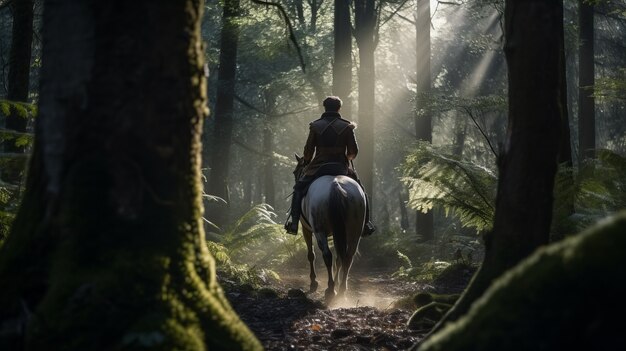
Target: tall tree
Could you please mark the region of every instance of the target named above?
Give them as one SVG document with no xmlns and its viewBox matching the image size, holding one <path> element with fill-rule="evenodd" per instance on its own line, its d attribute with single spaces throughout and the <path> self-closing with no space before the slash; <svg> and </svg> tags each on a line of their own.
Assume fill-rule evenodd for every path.
<svg viewBox="0 0 626 351">
<path fill-rule="evenodd" d="M 333 77 L 332 90 L 334 95 L 340 97 L 344 102 L 342 109 L 342 113 L 350 118 L 351 112 L 351 102 L 350 95 L 352 88 L 352 41 L 350 11 L 350 0 L 335 0 L 334 17 L 334 48 Z"/>
<path fill-rule="evenodd" d="M 273 155 L 275 151 L 274 148 L 274 132 L 273 123 L 275 123 L 276 105 L 279 92 L 275 91 L 270 87 L 269 87 L 263 91 L 264 100 L 264 111 L 266 112 L 263 121 L 263 146 L 262 150 L 264 155 L 263 160 L 263 192 L 265 196 L 265 203 L 275 207 L 276 203 L 275 198 L 275 193 L 274 172 L 275 166 Z"/>
<path fill-rule="evenodd" d="M 579 52 L 579 114 L 578 118 L 579 140 L 579 160 L 581 161 L 587 158 L 593 158 L 595 154 L 595 101 L 593 95 L 593 86 L 595 82 L 594 53 L 594 7 L 589 0 L 579 0 L 579 37 L 580 41 Z"/>
<path fill-rule="evenodd" d="M 561 120 L 561 135 L 560 139 L 558 163 L 563 167 L 557 174 L 557 181 L 555 185 L 555 194 L 558 201 L 555 203 L 553 223 L 551 233 L 551 241 L 557 241 L 562 239 L 568 234 L 575 232 L 569 217 L 575 213 L 575 193 L 571 190 L 574 183 L 573 162 L 569 115 L 567 92 L 566 71 L 565 40 L 564 30 L 561 28 L 560 37 L 561 35 L 560 60 L 564 62 L 559 69 L 562 69 L 561 77 L 564 81 L 563 88 L 560 92 L 561 105 L 562 109 Z"/>
<path fill-rule="evenodd" d="M 424 107 L 426 103 L 426 96 L 431 92 L 431 54 L 430 29 L 431 25 L 430 14 L 430 0 L 418 0 L 417 3 L 415 27 L 416 31 L 416 79 L 417 87 L 416 110 L 421 112 L 416 114 L 415 121 L 415 134 L 417 140 L 424 141 L 432 143 L 432 118 L 430 112 Z M 425 213 L 417 210 L 416 217 L 416 233 L 422 241 L 428 241 L 434 239 L 434 219 L 432 210 Z"/>
<path fill-rule="evenodd" d="M 355 23 L 354 34 L 358 49 L 359 64 L 358 75 L 358 112 L 360 151 L 358 159 L 359 172 L 363 185 L 372 198 L 373 196 L 374 156 L 374 130 L 375 90 L 375 63 L 374 54 L 377 42 L 377 0 L 354 0 L 354 13 Z"/>
<path fill-rule="evenodd" d="M 28 102 L 29 93 L 30 75 L 31 49 L 33 34 L 33 0 L 13 0 L 11 4 L 13 15 L 12 36 L 9 60 L 8 83 L 7 99 L 12 101 L 21 102 Z M 26 132 L 27 123 L 27 119 L 13 109 L 6 119 L 6 129 L 20 133 Z M 22 167 L 16 165 L 8 170 L 4 175 L 5 180 L 14 183 L 19 182 Z M 25 149 L 24 146 L 18 146 L 12 141 L 6 141 L 4 148 L 7 153 L 24 153 Z"/>
<path fill-rule="evenodd" d="M 213 223 L 219 226 L 226 224 L 228 220 L 230 201 L 228 186 L 228 178 L 230 162 L 230 147 L 232 143 L 235 86 L 237 67 L 237 55 L 239 36 L 239 25 L 237 21 L 240 10 L 240 0 L 224 0 L 223 24 L 221 35 L 217 92 L 214 119 L 214 128 L 213 139 L 215 143 L 210 162 L 211 169 L 208 187 L 208 193 L 226 200 L 226 204 L 219 202 L 210 207 L 211 211 L 210 217 Z"/>
<path fill-rule="evenodd" d="M 485 255 L 481 267 L 458 302 L 435 328 L 431 334 L 439 330 L 446 324 L 464 315 L 475 300 L 480 297 L 496 278 L 534 251 L 537 247 L 548 243 L 552 212 L 554 181 L 557 167 L 562 116 L 564 112 L 561 93 L 565 86 L 563 62 L 560 52 L 562 46 L 563 16 L 562 0 L 541 1 L 507 0 L 505 6 L 505 52 L 508 70 L 509 115 L 506 146 L 498 160 L 499 176 L 494 225 L 493 230 L 485 236 Z"/>
<path fill-rule="evenodd" d="M 0 250 L 0 314 L 0 350 L 102 350 L 139 348 L 201 350 L 256 350 L 262 347 L 232 310 L 216 280 L 214 262 L 207 250 L 202 223 L 200 134 L 202 122 L 206 115 L 206 80 L 204 76 L 200 23 L 204 1 L 199 0 L 147 1 L 50 0 L 45 5 L 43 63 L 41 74 L 39 114 L 36 124 L 36 139 L 24 199 L 10 235 Z"/>
</svg>

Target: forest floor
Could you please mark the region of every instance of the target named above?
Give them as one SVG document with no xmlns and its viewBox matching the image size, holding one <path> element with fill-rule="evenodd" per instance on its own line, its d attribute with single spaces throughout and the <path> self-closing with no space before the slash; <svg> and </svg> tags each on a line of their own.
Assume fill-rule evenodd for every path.
<svg viewBox="0 0 626 351">
<path fill-rule="evenodd" d="M 323 302 L 326 285 L 326 271 L 318 272 L 319 289 L 314 293 L 307 293 L 309 285 L 308 270 L 280 272 L 281 280 L 269 288 L 254 290 L 249 287 L 225 283 L 226 293 L 233 306 L 239 315 L 261 341 L 266 350 L 407 350 L 429 330 L 408 330 L 406 324 L 413 311 L 392 307 L 397 300 L 422 291 L 432 291 L 433 287 L 425 284 L 410 283 L 391 279 L 389 272 L 375 272 L 353 271 L 349 278 L 348 293 L 345 299 L 333 302 L 332 306 L 325 306 Z"/>
</svg>

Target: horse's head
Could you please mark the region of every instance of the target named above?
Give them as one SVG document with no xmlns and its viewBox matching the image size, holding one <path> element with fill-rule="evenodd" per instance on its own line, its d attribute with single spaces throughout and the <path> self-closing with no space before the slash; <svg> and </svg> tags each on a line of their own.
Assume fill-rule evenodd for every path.
<svg viewBox="0 0 626 351">
<path fill-rule="evenodd" d="M 297 164 L 295 169 L 293 172 L 296 181 L 298 181 L 304 173 L 304 171 L 306 164 L 304 158 L 299 156 L 298 154 L 294 154 L 297 161 Z"/>
</svg>

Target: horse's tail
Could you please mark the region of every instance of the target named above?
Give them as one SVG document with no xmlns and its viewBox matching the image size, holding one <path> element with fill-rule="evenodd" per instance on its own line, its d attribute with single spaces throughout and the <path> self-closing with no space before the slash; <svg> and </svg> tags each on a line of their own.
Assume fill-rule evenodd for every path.
<svg viewBox="0 0 626 351">
<path fill-rule="evenodd" d="M 333 180 L 330 192 L 329 203 L 329 218 L 332 228 L 334 244 L 337 255 L 343 259 L 346 255 L 347 247 L 345 219 L 346 219 L 347 211 L 348 194 L 342 187 L 337 180 Z"/>
</svg>

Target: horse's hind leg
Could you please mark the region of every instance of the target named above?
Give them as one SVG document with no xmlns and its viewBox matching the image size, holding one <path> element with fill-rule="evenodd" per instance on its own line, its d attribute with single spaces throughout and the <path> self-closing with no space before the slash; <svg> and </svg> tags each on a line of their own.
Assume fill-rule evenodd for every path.
<svg viewBox="0 0 626 351">
<path fill-rule="evenodd" d="M 337 278 L 339 286 L 338 289 L 338 294 L 344 294 L 347 289 L 347 285 L 349 274 L 353 261 L 354 255 L 355 255 L 359 244 L 363 220 L 362 218 L 355 218 L 357 219 L 348 223 L 346 232 L 347 236 L 346 240 L 347 242 L 345 257 L 341 257 L 341 269 Z"/>
<path fill-rule="evenodd" d="M 342 262 L 341 269 L 339 272 L 339 276 L 337 277 L 337 281 L 339 285 L 338 290 L 338 295 L 343 295 L 347 289 L 347 282 L 349 273 L 352 263 L 353 258 L 353 254 L 347 252 L 346 257 L 342 257 Z"/>
<path fill-rule="evenodd" d="M 307 246 L 308 254 L 308 259 L 310 266 L 310 292 L 315 292 L 318 287 L 318 283 L 316 280 L 316 275 L 314 261 L 315 263 L 315 255 L 314 248 L 312 242 L 312 232 L 303 227 L 303 235 Z"/>
<path fill-rule="evenodd" d="M 328 245 L 327 237 L 325 233 L 316 233 L 317 242 L 319 247 L 322 252 L 325 265 L 326 265 L 328 276 L 328 286 L 325 292 L 325 297 L 326 303 L 330 303 L 335 296 L 333 275 L 332 268 L 332 264 L 333 262 L 332 257 L 332 253 Z"/>
<path fill-rule="evenodd" d="M 340 269 L 342 263 L 340 258 L 339 255 L 335 254 L 335 259 L 333 271 L 333 277 L 334 281 L 336 281 L 338 280 L 338 276 Z"/>
</svg>

